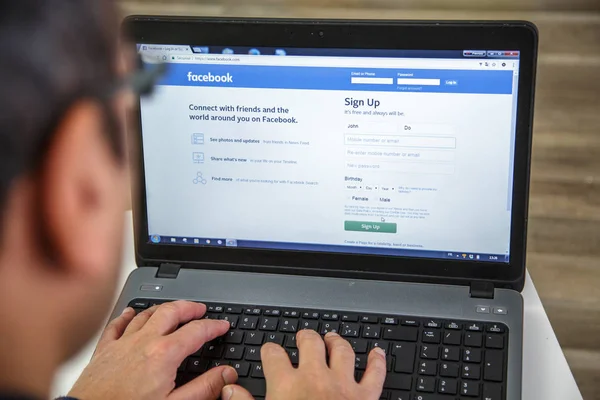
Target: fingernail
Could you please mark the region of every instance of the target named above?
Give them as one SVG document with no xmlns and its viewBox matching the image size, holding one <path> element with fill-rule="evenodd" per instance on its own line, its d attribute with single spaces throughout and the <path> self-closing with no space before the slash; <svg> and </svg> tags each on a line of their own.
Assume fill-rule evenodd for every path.
<svg viewBox="0 0 600 400">
<path fill-rule="evenodd" d="M 133 308 L 129 307 L 127 307 L 122 311 L 121 315 L 124 315 L 130 313 L 134 311 Z"/>
<path fill-rule="evenodd" d="M 238 377 L 236 370 L 234 368 L 228 367 L 223 370 L 222 375 L 223 378 L 226 385 L 228 385 L 232 384 L 236 382 Z"/>
<path fill-rule="evenodd" d="M 337 337 L 340 335 L 335 332 L 329 332 L 324 336 L 327 337 Z"/>
<path fill-rule="evenodd" d="M 225 386 L 222 390 L 221 397 L 222 400 L 229 400 L 232 398 L 234 390 L 233 388 L 229 386 Z"/>
<path fill-rule="evenodd" d="M 375 350 L 374 351 L 378 354 L 384 358 L 386 357 L 386 354 L 384 350 L 378 347 L 377 347 L 373 349 Z"/>
</svg>

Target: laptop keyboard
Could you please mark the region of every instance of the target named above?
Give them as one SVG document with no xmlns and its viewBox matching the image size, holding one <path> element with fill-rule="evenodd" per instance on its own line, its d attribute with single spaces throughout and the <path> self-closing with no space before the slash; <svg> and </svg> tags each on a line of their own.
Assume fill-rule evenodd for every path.
<svg viewBox="0 0 600 400">
<path fill-rule="evenodd" d="M 263 306 L 236 305 L 221 303 L 205 303 L 208 309 L 204 318 L 228 320 L 232 326 L 226 335 L 204 345 L 200 351 L 187 358 L 179 368 L 176 384 L 180 386 L 211 368 L 222 365 L 231 365 L 237 370 L 239 377 L 238 383 L 248 389 L 257 399 L 263 399 L 267 392 L 260 357 L 260 345 L 269 342 L 280 344 L 286 349 L 292 363 L 297 366 L 299 355 L 294 334 L 301 329 L 312 329 L 323 335 L 329 332 L 336 332 L 349 341 L 355 352 L 355 377 L 359 382 L 366 367 L 368 352 L 374 347 L 380 347 L 387 352 L 387 374 L 381 399 L 392 400 L 441 400 L 464 399 L 498 400 L 506 399 L 506 378 L 508 329 L 504 324 L 409 317 L 395 315 L 355 313 L 339 311 Z M 138 313 L 150 306 L 167 302 L 163 300 L 135 299 L 128 304 Z"/>
</svg>

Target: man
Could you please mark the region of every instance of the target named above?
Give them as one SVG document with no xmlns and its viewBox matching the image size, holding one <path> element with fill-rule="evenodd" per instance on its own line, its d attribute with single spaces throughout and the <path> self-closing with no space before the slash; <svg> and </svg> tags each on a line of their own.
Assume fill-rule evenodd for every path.
<svg viewBox="0 0 600 400">
<path fill-rule="evenodd" d="M 127 176 L 122 118 L 127 99 L 126 90 L 115 91 L 116 83 L 122 81 L 117 43 L 118 26 L 114 6 L 109 0 L 19 0 L 0 3 L 0 215 L 0 399 L 47 399 L 55 370 L 84 344 L 101 325 L 113 298 L 120 256 Z M 91 362 L 69 395 L 82 400 L 107 399 L 225 399 L 244 400 L 252 397 L 235 383 L 237 376 L 233 367 L 217 367 L 178 389 L 174 385 L 177 366 L 206 342 L 227 332 L 227 322 L 201 319 L 206 306 L 187 302 L 175 302 L 135 315 L 130 308 L 107 326 Z M 273 344 L 265 345 L 261 352 L 267 383 L 267 399 L 379 399 L 386 371 L 385 355 L 379 348 L 370 353 L 367 369 L 360 384 L 353 381 L 354 355 L 350 345 L 336 334 L 326 336 L 324 342 L 316 332 L 302 331 L 296 336 L 300 354 L 300 367 L 293 368 L 283 348 Z"/>
</svg>

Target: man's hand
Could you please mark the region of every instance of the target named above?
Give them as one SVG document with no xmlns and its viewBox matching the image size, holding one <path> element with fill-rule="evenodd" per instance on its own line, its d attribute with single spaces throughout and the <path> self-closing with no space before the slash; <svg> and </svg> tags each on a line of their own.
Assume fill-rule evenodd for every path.
<svg viewBox="0 0 600 400">
<path fill-rule="evenodd" d="M 299 351 L 299 365 L 297 369 L 293 367 L 285 350 L 280 346 L 270 343 L 263 346 L 261 352 L 263 368 L 267 383 L 267 400 L 379 400 L 386 374 L 385 352 L 378 348 L 374 349 L 369 355 L 367 367 L 363 377 L 360 383 L 356 383 L 354 376 L 355 355 L 349 343 L 338 335 L 330 333 L 325 335 L 325 344 L 319 334 L 311 330 L 303 330 L 298 333 L 296 340 Z M 229 385 L 224 388 L 222 394 L 222 400 L 248 400 L 253 398 L 245 389 L 236 385 Z M 329 366 L 326 362 L 326 350 L 329 355 Z"/>
<path fill-rule="evenodd" d="M 134 309 L 129 308 L 107 326 L 99 342 L 94 356 L 68 395 L 83 400 L 129 399 L 214 400 L 218 398 L 224 385 L 233 384 L 237 379 L 237 372 L 231 367 L 220 367 L 212 369 L 185 385 L 174 390 L 177 369 L 186 357 L 197 351 L 207 342 L 226 333 L 230 327 L 228 321 L 206 320 L 199 320 L 206 312 L 205 305 L 184 301 L 176 301 L 147 309 L 135 317 Z"/>
</svg>

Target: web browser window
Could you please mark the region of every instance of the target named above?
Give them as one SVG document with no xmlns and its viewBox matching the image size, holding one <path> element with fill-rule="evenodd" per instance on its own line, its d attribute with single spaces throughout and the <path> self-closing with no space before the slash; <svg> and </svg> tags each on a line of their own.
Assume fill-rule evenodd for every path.
<svg viewBox="0 0 600 400">
<path fill-rule="evenodd" d="M 138 44 L 138 50 L 146 62 L 168 62 L 169 70 L 152 97 L 140 101 L 150 243 L 370 254 L 509 262 L 509 254 L 519 53 L 515 51 L 466 50 L 462 51 L 319 49 L 284 49 Z"/>
</svg>

